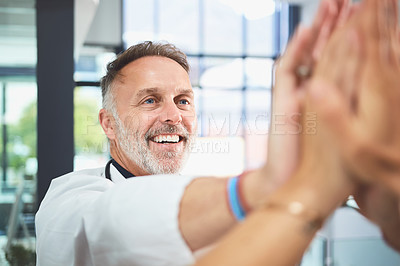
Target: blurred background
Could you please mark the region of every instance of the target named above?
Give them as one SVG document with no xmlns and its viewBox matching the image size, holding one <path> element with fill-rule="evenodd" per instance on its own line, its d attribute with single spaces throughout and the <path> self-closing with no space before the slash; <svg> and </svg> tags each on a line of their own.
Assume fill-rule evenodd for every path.
<svg viewBox="0 0 400 266">
<path fill-rule="evenodd" d="M 172 42 L 187 54 L 191 68 L 190 77 L 195 94 L 198 119 L 198 139 L 183 174 L 212 174 L 220 176 L 233 175 L 261 165 L 265 161 L 271 102 L 272 68 L 274 61 L 282 51 L 298 23 L 309 24 L 318 5 L 318 0 L 275 1 L 271 0 L 67 0 L 0 0 L 0 244 L 0 265 L 35 265 L 35 243 L 34 216 L 52 178 L 74 170 L 104 166 L 109 159 L 108 144 L 98 121 L 98 112 L 101 107 L 101 93 L 98 80 L 104 75 L 106 64 L 127 47 L 145 40 Z M 350 208 L 340 208 L 318 235 L 305 256 L 302 265 L 400 265 L 400 257 L 383 243 L 378 229 Z"/>
</svg>

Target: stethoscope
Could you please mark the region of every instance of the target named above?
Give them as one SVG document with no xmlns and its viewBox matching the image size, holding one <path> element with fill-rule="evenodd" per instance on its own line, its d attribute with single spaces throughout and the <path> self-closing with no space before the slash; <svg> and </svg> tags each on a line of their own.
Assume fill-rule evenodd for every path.
<svg viewBox="0 0 400 266">
<path fill-rule="evenodd" d="M 105 167 L 105 177 L 111 181 L 112 181 L 110 171 L 110 166 L 113 160 L 114 159 L 112 159 L 108 161 Z"/>
</svg>

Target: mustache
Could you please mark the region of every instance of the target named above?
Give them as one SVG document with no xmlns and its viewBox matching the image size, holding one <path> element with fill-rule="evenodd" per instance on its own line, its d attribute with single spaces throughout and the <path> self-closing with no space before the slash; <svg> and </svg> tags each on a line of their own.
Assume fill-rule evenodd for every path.
<svg viewBox="0 0 400 266">
<path fill-rule="evenodd" d="M 185 139 L 189 139 L 190 135 L 187 129 L 182 125 L 161 125 L 160 127 L 156 128 L 151 128 L 147 131 L 145 135 L 145 139 L 148 140 L 153 137 L 162 134 L 174 134 L 179 135 Z"/>
</svg>

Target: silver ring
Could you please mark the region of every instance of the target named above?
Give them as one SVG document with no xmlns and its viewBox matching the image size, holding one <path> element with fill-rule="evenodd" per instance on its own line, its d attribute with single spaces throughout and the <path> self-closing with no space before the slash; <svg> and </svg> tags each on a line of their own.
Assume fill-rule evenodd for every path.
<svg viewBox="0 0 400 266">
<path fill-rule="evenodd" d="M 311 76 L 311 68 L 309 66 L 305 65 L 299 65 L 301 66 L 297 67 L 296 72 L 297 76 L 302 79 L 305 79 Z"/>
</svg>

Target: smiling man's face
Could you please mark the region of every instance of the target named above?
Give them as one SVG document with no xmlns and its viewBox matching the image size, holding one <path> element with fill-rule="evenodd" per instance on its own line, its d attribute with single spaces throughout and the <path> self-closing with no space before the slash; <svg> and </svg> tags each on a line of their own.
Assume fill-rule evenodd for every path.
<svg viewBox="0 0 400 266">
<path fill-rule="evenodd" d="M 195 134 L 197 123 L 195 111 L 193 91 L 190 82 L 188 74 L 178 63 L 171 59 L 159 56 L 146 56 L 132 62 L 124 67 L 115 81 L 113 92 L 116 104 L 116 110 L 118 114 L 116 118 L 115 139 L 115 145 L 118 155 L 125 165 L 129 164 L 128 170 L 141 174 L 167 174 L 179 172 L 186 160 L 191 142 Z"/>
</svg>

